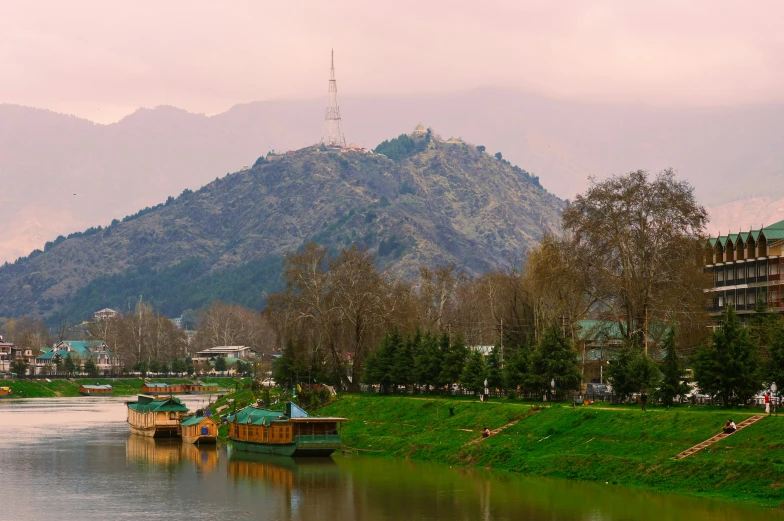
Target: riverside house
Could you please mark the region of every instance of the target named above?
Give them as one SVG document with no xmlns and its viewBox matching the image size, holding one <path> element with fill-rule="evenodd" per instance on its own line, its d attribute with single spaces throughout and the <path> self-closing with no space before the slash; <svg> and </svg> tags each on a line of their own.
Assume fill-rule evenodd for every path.
<svg viewBox="0 0 784 521">
<path fill-rule="evenodd" d="M 87 359 L 92 358 L 100 374 L 106 375 L 120 367 L 120 361 L 118 357 L 110 352 L 104 341 L 75 341 L 69 340 L 58 342 L 52 347 L 43 348 L 35 360 L 36 374 L 53 374 L 56 369 L 56 359 L 64 360 L 69 354 L 77 366 L 81 366 Z"/>
</svg>

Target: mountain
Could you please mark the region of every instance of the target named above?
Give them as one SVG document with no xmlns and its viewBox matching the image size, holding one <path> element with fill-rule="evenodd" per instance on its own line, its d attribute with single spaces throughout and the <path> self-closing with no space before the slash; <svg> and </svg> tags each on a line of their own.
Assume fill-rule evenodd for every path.
<svg viewBox="0 0 784 521">
<path fill-rule="evenodd" d="M 543 233 L 558 225 L 563 202 L 545 190 L 533 175 L 458 139 L 443 140 L 429 132 L 421 132 L 383 142 L 377 149 L 390 157 L 361 150 L 338 152 L 312 147 L 260 159 L 253 167 L 216 179 L 197 191 L 185 190 L 180 196 L 116 222 L 47 243 L 45 250 L 0 268 L 0 316 L 51 316 L 55 314 L 79 321 L 103 306 L 124 309 L 142 295 L 169 316 L 197 308 L 217 297 L 260 308 L 267 292 L 280 288 L 281 258 L 310 240 L 337 248 L 355 243 L 376 253 L 379 268 L 404 277 L 416 277 L 419 267 L 453 263 L 471 275 L 518 264 Z"/>
<path fill-rule="evenodd" d="M 411 130 L 411 123 L 423 119 L 439 132 L 477 143 L 540 176 L 547 189 L 565 199 L 586 189 L 588 175 L 603 177 L 639 169 L 658 171 L 671 166 L 695 187 L 698 200 L 709 206 L 761 195 L 776 198 L 784 196 L 784 148 L 778 145 L 784 130 L 784 105 L 724 107 L 653 107 L 642 104 L 612 105 L 556 100 L 510 90 L 482 89 L 403 98 L 342 96 L 341 109 L 347 139 L 371 148 L 387 137 Z M 0 104 L 0 207 L 4 208 L 0 226 L 0 262 L 25 255 L 61 234 L 102 225 L 178 194 L 186 187 L 195 188 L 253 161 L 270 150 L 287 151 L 319 141 L 325 100 L 254 102 L 235 106 L 225 112 L 210 117 L 170 107 L 142 109 L 114 124 L 100 126 L 89 121 L 44 110 Z"/>
</svg>

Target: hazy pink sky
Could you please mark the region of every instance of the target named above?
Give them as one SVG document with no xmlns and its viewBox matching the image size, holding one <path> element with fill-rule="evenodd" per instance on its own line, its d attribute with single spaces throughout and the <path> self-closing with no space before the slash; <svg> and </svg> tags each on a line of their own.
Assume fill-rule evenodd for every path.
<svg viewBox="0 0 784 521">
<path fill-rule="evenodd" d="M 784 3 L 771 1 L 741 2 L 703 1 L 556 1 L 486 0 L 481 2 L 397 0 L 393 2 L 239 1 L 222 2 L 191 0 L 116 2 L 77 0 L 42 0 L 30 2 L 4 2 L 0 9 L 0 102 L 30 105 L 79 115 L 102 123 L 115 120 L 139 107 L 168 104 L 207 114 L 223 111 L 235 103 L 257 100 L 325 97 L 330 47 L 335 47 L 339 89 L 342 93 L 403 95 L 496 86 L 518 88 L 552 97 L 591 101 L 677 105 L 727 105 L 784 101 Z"/>
</svg>

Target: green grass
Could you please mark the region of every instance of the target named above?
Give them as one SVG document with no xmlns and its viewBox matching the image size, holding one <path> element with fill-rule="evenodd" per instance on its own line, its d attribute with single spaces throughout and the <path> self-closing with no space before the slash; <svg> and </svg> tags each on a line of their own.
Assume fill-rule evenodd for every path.
<svg viewBox="0 0 784 521">
<path fill-rule="evenodd" d="M 10 386 L 13 393 L 12 398 L 66 397 L 72 397 L 79 396 L 78 389 L 81 384 L 108 384 L 114 387 L 114 396 L 120 396 L 133 395 L 141 393 L 141 388 L 144 382 L 143 378 L 126 378 L 122 379 L 100 378 L 76 378 L 71 380 L 61 379 L 52 379 L 49 383 L 45 379 L 37 380 L 26 380 L 22 379 L 10 380 L 0 380 L 0 386 Z M 210 383 L 218 383 L 221 388 L 233 389 L 238 381 L 232 378 L 216 377 L 206 377 L 201 380 Z M 154 378 L 146 381 L 153 382 L 180 383 L 188 383 L 192 380 L 181 378 Z"/>
<path fill-rule="evenodd" d="M 784 417 L 768 418 L 684 460 L 672 461 L 674 455 L 716 434 L 729 416 L 738 423 L 756 412 L 698 408 L 651 409 L 647 412 L 624 406 L 607 407 L 595 406 L 582 407 L 558 406 L 536 410 L 529 405 L 509 401 L 484 403 L 455 400 L 349 395 L 319 411 L 319 415 L 335 415 L 349 418 L 342 431 L 344 444 L 363 453 L 501 470 L 532 475 L 583 480 L 644 487 L 653 490 L 693 494 L 768 505 L 780 505 L 784 499 Z M 518 423 L 479 443 L 467 446 L 467 442 L 480 437 L 482 427 L 497 428 L 514 421 Z M 450 415 L 449 407 L 454 407 L 454 415 Z"/>
</svg>

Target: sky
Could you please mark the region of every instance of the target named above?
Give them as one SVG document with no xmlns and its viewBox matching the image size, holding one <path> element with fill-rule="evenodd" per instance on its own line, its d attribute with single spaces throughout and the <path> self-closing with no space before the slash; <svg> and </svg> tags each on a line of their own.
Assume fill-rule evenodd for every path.
<svg viewBox="0 0 784 521">
<path fill-rule="evenodd" d="M 353 95 L 409 96 L 494 87 L 516 89 L 552 98 L 585 102 L 679 106 L 728 106 L 784 102 L 784 31 L 780 31 L 784 3 L 771 1 L 748 3 L 724 1 L 560 1 L 488 0 L 481 2 L 395 0 L 391 2 L 294 0 L 290 2 L 173 0 L 128 2 L 39 0 L 28 2 L 3 2 L 0 9 L 0 103 L 20 104 L 73 114 L 102 123 L 114 122 L 142 106 L 172 105 L 197 113 L 216 114 L 245 101 L 325 98 L 330 49 L 335 48 L 339 90 Z"/>
</svg>

